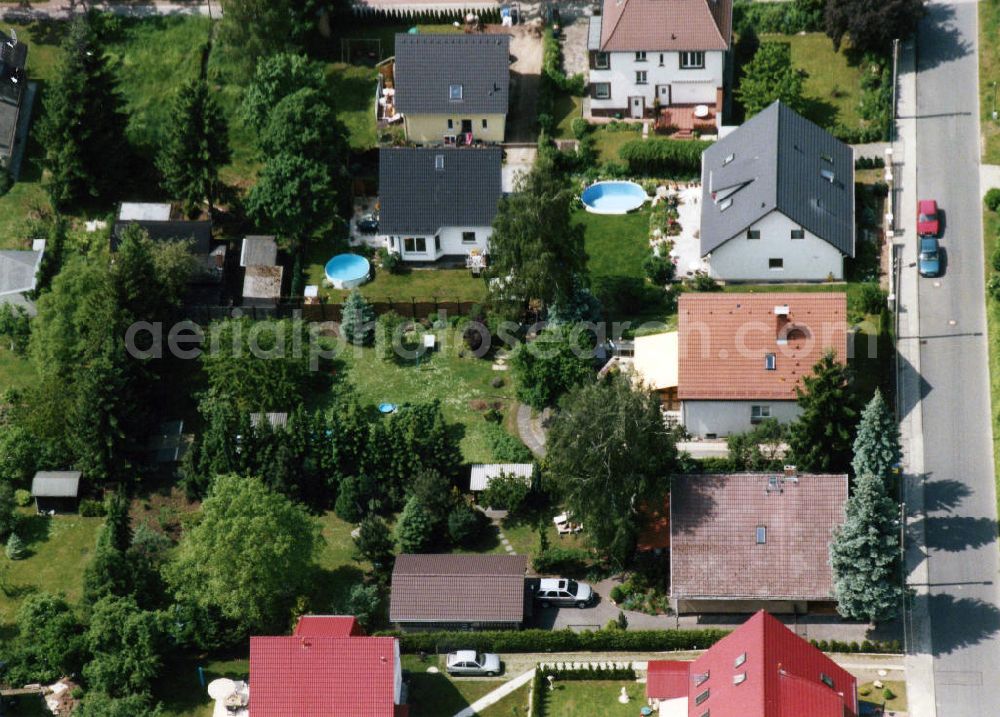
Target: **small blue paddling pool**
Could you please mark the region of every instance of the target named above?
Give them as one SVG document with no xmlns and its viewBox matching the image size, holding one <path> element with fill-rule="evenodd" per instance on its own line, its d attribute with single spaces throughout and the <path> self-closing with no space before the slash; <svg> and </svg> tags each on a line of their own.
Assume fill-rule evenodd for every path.
<svg viewBox="0 0 1000 717">
<path fill-rule="evenodd" d="M 581 200 L 588 212 L 599 214 L 625 214 L 642 206 L 648 199 L 646 193 L 640 185 L 629 181 L 605 181 L 595 183 L 584 190 L 581 195 Z"/>
<path fill-rule="evenodd" d="M 385 414 L 394 413 L 397 407 L 396 404 L 385 402 L 378 404 L 378 409 L 380 413 Z"/>
<path fill-rule="evenodd" d="M 330 259 L 325 266 L 325 276 L 335 289 L 351 289 L 365 283 L 369 279 L 371 269 L 369 261 L 362 256 L 351 253 L 344 253 Z"/>
</svg>

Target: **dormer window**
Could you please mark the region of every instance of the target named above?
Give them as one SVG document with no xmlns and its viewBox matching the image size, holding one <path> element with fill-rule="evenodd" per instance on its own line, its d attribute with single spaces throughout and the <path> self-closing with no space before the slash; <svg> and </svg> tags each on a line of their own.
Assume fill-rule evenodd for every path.
<svg viewBox="0 0 1000 717">
<path fill-rule="evenodd" d="M 776 354 L 772 353 L 767 353 L 765 356 L 765 369 L 771 371 L 776 370 Z"/>
<path fill-rule="evenodd" d="M 463 86 L 460 84 L 453 84 L 449 86 L 449 99 L 452 101 L 459 101 L 463 99 Z"/>
</svg>

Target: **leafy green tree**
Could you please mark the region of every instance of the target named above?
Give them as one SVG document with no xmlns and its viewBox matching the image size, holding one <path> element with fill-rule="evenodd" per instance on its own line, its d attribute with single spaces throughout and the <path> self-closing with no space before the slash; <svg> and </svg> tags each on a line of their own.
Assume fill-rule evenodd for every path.
<svg viewBox="0 0 1000 717">
<path fill-rule="evenodd" d="M 655 395 L 632 387 L 624 376 L 610 376 L 599 382 L 577 387 L 567 395 L 553 421 L 547 444 L 547 468 L 575 521 L 581 522 L 594 545 L 618 565 L 625 565 L 633 554 L 642 519 L 640 512 L 643 506 L 662 505 L 668 490 L 668 477 L 676 470 L 678 458 L 675 441 L 663 422 L 660 401 Z"/>
<path fill-rule="evenodd" d="M 432 469 L 424 469 L 417 472 L 411 482 L 409 494 L 417 500 L 426 510 L 434 522 L 435 529 L 440 530 L 444 528 L 449 514 L 460 497 L 456 487 L 447 477 Z"/>
<path fill-rule="evenodd" d="M 341 332 L 346 339 L 353 344 L 361 346 L 370 346 L 375 337 L 375 314 L 371 306 L 358 289 L 353 289 L 342 306 Z"/>
<path fill-rule="evenodd" d="M 498 280 L 490 283 L 491 296 L 495 305 L 513 310 L 532 299 L 539 299 L 548 304 L 573 295 L 575 277 L 586 275 L 587 257 L 584 246 L 583 227 L 571 219 L 577 196 L 568 179 L 559 172 L 551 158 L 541 154 L 531 171 L 519 179 L 517 191 L 502 200 L 493 224 L 494 231 L 490 240 L 490 277 Z"/>
<path fill-rule="evenodd" d="M 163 717 L 162 705 L 154 702 L 150 695 L 145 693 L 128 695 L 123 697 L 114 697 L 102 692 L 90 690 L 85 695 L 80 705 L 74 713 L 74 717 L 134 717 L 139 714 L 148 717 Z"/>
<path fill-rule="evenodd" d="M 354 539 L 357 554 L 356 559 L 368 561 L 372 566 L 372 572 L 381 579 L 387 578 L 391 573 L 394 562 L 394 542 L 390 531 L 384 520 L 377 516 L 369 515 L 361 521 L 358 534 Z"/>
<path fill-rule="evenodd" d="M 780 469 L 783 464 L 781 457 L 782 445 L 787 435 L 787 428 L 774 419 L 767 419 L 756 426 L 750 431 L 743 433 L 730 435 L 726 440 L 733 471 L 767 471 Z"/>
<path fill-rule="evenodd" d="M 506 510 L 512 513 L 516 513 L 524 503 L 531 491 L 531 484 L 522 477 L 512 474 L 502 474 L 489 482 L 486 488 L 482 493 L 479 500 L 480 504 L 501 510 Z"/>
<path fill-rule="evenodd" d="M 897 505 L 886 495 L 883 479 L 869 474 L 862 474 L 856 478 L 853 493 L 846 504 L 846 520 L 843 526 L 837 529 L 830 547 L 830 561 L 834 575 L 834 593 L 840 614 L 851 619 L 863 619 L 872 622 L 883 622 L 897 616 L 904 594 L 900 564 L 899 511 Z"/>
<path fill-rule="evenodd" d="M 389 361 L 397 357 L 396 348 L 402 341 L 402 328 L 405 324 L 405 320 L 400 315 L 393 311 L 389 311 L 377 318 L 375 330 L 375 351 L 379 359 Z"/>
<path fill-rule="evenodd" d="M 327 166 L 314 159 L 293 154 L 281 153 L 268 158 L 257 181 L 247 197 L 247 208 L 251 217 L 259 224 L 272 227 L 286 248 L 297 249 L 310 239 L 331 228 L 338 201 L 333 180 Z"/>
<path fill-rule="evenodd" d="M 33 294 L 34 298 L 49 290 L 53 279 L 60 271 L 64 258 L 68 227 L 68 221 L 61 214 L 55 214 L 47 221 L 46 236 L 46 245 L 36 278 L 36 288 Z"/>
<path fill-rule="evenodd" d="M 745 109 L 748 118 L 758 113 L 776 101 L 780 101 L 797 112 L 802 112 L 804 107 L 803 84 L 803 75 L 792 66 L 790 46 L 786 43 L 764 42 L 759 48 L 751 61 L 744 69 L 744 73 L 736 92 L 736 96 Z"/>
<path fill-rule="evenodd" d="M 548 329 L 542 332 L 534 342 L 520 344 L 512 354 L 510 362 L 517 385 L 518 399 L 539 410 L 552 405 L 570 389 L 594 379 L 594 343 L 592 334 L 576 332 L 574 328 L 566 326 Z"/>
<path fill-rule="evenodd" d="M 247 435 L 241 432 L 239 412 L 230 401 L 210 396 L 201 401 L 198 408 L 205 426 L 203 433 L 197 437 L 182 459 L 181 472 L 182 483 L 188 495 L 192 499 L 204 497 L 214 476 L 238 471 L 240 466 L 237 439 L 237 435 Z"/>
<path fill-rule="evenodd" d="M 275 55 L 273 51 L 259 56 L 253 78 L 245 92 L 240 110 L 240 115 L 243 122 L 258 132 L 263 132 L 270 122 L 272 111 L 287 97 L 307 88 L 321 93 L 328 89 L 324 67 L 319 63 L 310 59 L 305 55 L 290 53 L 279 53 Z"/>
<path fill-rule="evenodd" d="M 812 32 L 822 31 L 824 27 L 824 19 L 827 0 L 793 0 L 793 12 L 799 16 L 801 24 L 807 31 Z"/>
<path fill-rule="evenodd" d="M 31 330 L 30 318 L 25 308 L 19 305 L 4 303 L 0 305 L 0 337 L 7 339 L 9 349 L 14 353 L 20 356 L 25 355 L 29 343 Z"/>
<path fill-rule="evenodd" d="M 0 541 L 7 540 L 9 536 L 13 535 L 18 525 L 18 516 L 16 510 L 16 503 L 14 495 L 14 490 L 10 483 L 4 481 L 0 481 Z"/>
<path fill-rule="evenodd" d="M 157 166 L 162 175 L 162 184 L 165 191 L 183 202 L 188 211 L 194 210 L 202 201 L 207 200 L 210 213 L 220 191 L 219 168 L 232 160 L 228 139 L 228 124 L 205 79 L 198 78 L 182 86 L 174 101 L 172 115 L 174 120 L 167 129 L 167 135 L 159 152 Z"/>
<path fill-rule="evenodd" d="M 0 652 L 7 663 L 4 678 L 8 683 L 23 684 L 34 682 L 49 683 L 65 675 L 78 671 L 82 663 L 83 646 L 80 626 L 70 606 L 64 598 L 46 593 L 35 593 L 26 597 L 16 613 L 17 636 L 0 646 Z"/>
<path fill-rule="evenodd" d="M 863 0 L 828 0 L 826 5 L 825 22 L 826 33 L 833 40 L 835 48 L 839 48 L 845 36 L 849 36 L 852 47 L 863 52 L 886 53 L 895 39 L 905 40 L 916 32 L 919 22 L 925 13 L 924 0 L 886 0 L 874 3 Z"/>
<path fill-rule="evenodd" d="M 132 598 L 106 597 L 94 605 L 84 642 L 92 657 L 83 668 L 84 676 L 91 687 L 112 697 L 120 697 L 144 692 L 159 674 L 161 667 L 161 637 L 156 614 L 141 610 Z"/>
<path fill-rule="evenodd" d="M 38 440 L 23 423 L 12 420 L 0 420 L 0 482 L 8 483 L 14 487 L 27 486 L 28 482 L 37 470 Z"/>
<path fill-rule="evenodd" d="M 882 479 L 888 485 L 894 470 L 901 460 L 900 434 L 898 425 L 892 412 L 880 392 L 877 388 L 874 395 L 862 412 L 853 446 L 854 456 L 852 463 L 855 476 L 869 474 Z"/>
<path fill-rule="evenodd" d="M 453 544 L 466 548 L 473 547 L 482 535 L 488 522 L 486 516 L 481 512 L 476 510 L 464 500 L 455 505 L 448 517 L 447 525 L 448 529 L 448 534 Z"/>
<path fill-rule="evenodd" d="M 798 404 L 803 412 L 790 427 L 789 442 L 789 452 L 796 465 L 801 471 L 819 473 L 845 472 L 851 464 L 853 434 L 857 419 L 854 394 L 850 382 L 850 375 L 847 367 L 838 361 L 833 352 L 828 352 L 813 368 L 812 374 L 803 378 L 804 387 L 797 387 Z"/>
<path fill-rule="evenodd" d="M 241 84 L 251 76 L 255 66 L 279 53 L 292 49 L 293 43 L 292 35 L 294 18 L 289 0 L 221 0 L 223 16 L 218 28 L 218 39 L 219 51 L 225 61 L 219 64 L 225 69 L 228 80 Z"/>
<path fill-rule="evenodd" d="M 305 511 L 283 496 L 268 489 L 259 479 L 225 475 L 215 478 L 208 496 L 202 505 L 201 520 L 182 537 L 175 561 L 166 566 L 166 577 L 176 599 L 216 610 L 225 618 L 234 622 L 238 634 L 275 629 L 287 623 L 288 609 L 312 576 L 315 553 L 321 542 L 318 527 Z"/>
<path fill-rule="evenodd" d="M 573 289 L 571 294 L 567 297 L 557 297 L 549 307 L 548 312 L 548 323 L 550 327 L 573 325 L 583 322 L 600 322 L 603 317 L 603 307 L 598 299 L 579 277 L 574 277 Z"/>
<path fill-rule="evenodd" d="M 331 105 L 329 92 L 321 86 L 305 86 L 285 96 L 270 108 L 259 136 L 259 146 L 264 157 L 285 153 L 314 159 L 333 166 L 344 166 L 349 149 L 347 140 L 348 132 Z"/>
<path fill-rule="evenodd" d="M 383 608 L 382 591 L 375 585 L 356 584 L 351 588 L 346 605 L 346 613 L 354 615 L 361 627 L 367 632 L 376 626 L 379 621 Z"/>
<path fill-rule="evenodd" d="M 61 64 L 44 94 L 44 110 L 38 131 L 40 144 L 46 149 L 42 162 L 46 172 L 45 185 L 54 206 L 59 209 L 75 205 L 87 199 L 107 195 L 119 187 L 123 169 L 129 159 L 125 136 L 127 117 L 123 110 L 123 102 L 117 88 L 117 81 L 88 15 L 81 15 L 72 21 L 62 48 Z"/>
<path fill-rule="evenodd" d="M 403 553 L 420 553 L 429 552 L 435 542 L 436 537 L 435 533 L 438 523 L 435 518 L 423 504 L 413 496 L 406 503 L 396 525 L 395 532 L 396 538 Z"/>
</svg>

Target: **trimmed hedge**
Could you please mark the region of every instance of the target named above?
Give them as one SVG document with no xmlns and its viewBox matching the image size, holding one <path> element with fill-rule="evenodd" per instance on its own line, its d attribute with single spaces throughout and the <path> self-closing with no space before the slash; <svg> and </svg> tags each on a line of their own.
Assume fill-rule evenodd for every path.
<svg viewBox="0 0 1000 717">
<path fill-rule="evenodd" d="M 409 654 L 423 652 L 429 653 L 446 652 L 456 649 L 474 649 L 480 651 L 503 653 L 588 652 L 647 652 L 704 650 L 731 632 L 723 629 L 707 628 L 694 630 L 606 630 L 575 632 L 569 629 L 557 630 L 532 629 L 499 631 L 442 631 L 407 633 L 392 631 L 377 632 L 376 636 L 393 636 L 399 638 L 401 651 Z M 853 642 L 810 640 L 811 644 L 825 652 L 887 654 L 900 654 L 903 650 L 898 640 L 888 642 L 876 641 Z"/>
<path fill-rule="evenodd" d="M 540 574 L 554 574 L 567 575 L 571 577 L 581 575 L 586 571 L 590 556 L 586 550 L 577 548 L 566 548 L 554 547 L 537 554 L 532 557 L 532 564 L 536 572 Z"/>
<path fill-rule="evenodd" d="M 538 665 L 538 669 L 546 678 L 550 675 L 554 677 L 556 681 L 594 681 L 598 680 L 611 681 L 625 680 L 634 682 L 637 678 L 635 670 L 630 666 L 624 666 L 614 663 L 601 663 L 595 667 L 592 663 L 580 668 L 571 668 L 562 663 L 549 664 L 545 663 Z"/>
<path fill-rule="evenodd" d="M 697 175 L 700 171 L 702 153 L 710 146 L 711 142 L 691 140 L 650 139 L 646 140 L 636 139 L 626 143 L 619 149 L 619 156 L 628 166 L 630 171 L 635 174 L 658 177 L 684 175 Z"/>
<path fill-rule="evenodd" d="M 529 714 L 533 717 L 543 717 L 545 706 L 544 698 L 545 686 L 545 681 L 540 669 L 536 669 L 532 682 L 529 709 Z"/>
<path fill-rule="evenodd" d="M 800 32 L 820 32 L 824 30 L 822 12 L 810 12 L 801 7 L 799 2 L 738 2 L 733 6 L 733 25 L 737 34 L 744 34 L 750 27 L 757 33 L 796 34 Z"/>
</svg>

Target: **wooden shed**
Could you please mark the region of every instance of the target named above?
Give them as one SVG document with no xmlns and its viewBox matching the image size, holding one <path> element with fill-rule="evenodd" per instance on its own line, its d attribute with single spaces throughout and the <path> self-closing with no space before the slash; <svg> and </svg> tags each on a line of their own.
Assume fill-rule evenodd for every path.
<svg viewBox="0 0 1000 717">
<path fill-rule="evenodd" d="M 81 471 L 40 471 L 35 474 L 32 483 L 32 496 L 35 500 L 37 510 L 41 513 L 55 512 L 60 513 L 76 512 L 78 506 Z"/>
</svg>

